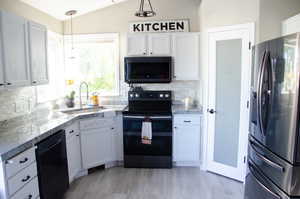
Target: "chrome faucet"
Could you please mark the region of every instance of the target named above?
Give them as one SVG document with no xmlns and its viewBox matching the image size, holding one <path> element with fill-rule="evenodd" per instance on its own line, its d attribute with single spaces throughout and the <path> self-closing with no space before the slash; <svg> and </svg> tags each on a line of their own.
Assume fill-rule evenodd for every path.
<svg viewBox="0 0 300 199">
<path fill-rule="evenodd" d="M 79 94 L 80 100 L 79 98 L 80 102 L 80 108 L 84 107 L 83 106 L 82 101 L 82 86 L 85 85 L 86 85 L 87 91 L 86 95 L 87 93 L 87 101 L 88 103 L 89 95 L 89 87 L 87 83 L 85 82 L 81 82 L 79 90 Z"/>
</svg>

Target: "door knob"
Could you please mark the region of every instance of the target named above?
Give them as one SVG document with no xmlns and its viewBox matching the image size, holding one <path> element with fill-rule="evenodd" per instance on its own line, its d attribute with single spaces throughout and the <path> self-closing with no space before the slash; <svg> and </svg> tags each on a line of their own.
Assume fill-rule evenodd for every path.
<svg viewBox="0 0 300 199">
<path fill-rule="evenodd" d="M 217 112 L 213 109 L 208 109 L 207 112 L 210 112 L 208 113 L 213 114 Z"/>
</svg>

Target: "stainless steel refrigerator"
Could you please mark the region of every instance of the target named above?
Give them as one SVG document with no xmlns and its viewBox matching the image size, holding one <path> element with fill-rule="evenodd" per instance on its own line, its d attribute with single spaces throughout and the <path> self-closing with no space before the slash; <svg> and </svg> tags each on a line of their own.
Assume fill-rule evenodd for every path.
<svg viewBox="0 0 300 199">
<path fill-rule="evenodd" d="M 248 157 L 248 173 L 246 178 L 245 193 L 244 199 L 277 199 L 300 198 L 300 153 L 299 118 L 300 114 L 299 99 L 299 87 L 300 81 L 299 77 L 300 67 L 300 58 L 299 54 L 300 40 L 300 33 L 299 33 L 261 43 L 253 48 L 253 58 L 251 94 L 251 112 Z"/>
</svg>

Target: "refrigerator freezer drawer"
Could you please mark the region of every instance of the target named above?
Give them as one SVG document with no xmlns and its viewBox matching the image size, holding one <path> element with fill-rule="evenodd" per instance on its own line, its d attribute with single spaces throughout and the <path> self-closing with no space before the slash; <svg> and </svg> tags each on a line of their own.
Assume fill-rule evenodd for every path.
<svg viewBox="0 0 300 199">
<path fill-rule="evenodd" d="M 294 166 L 287 162 L 268 150 L 254 139 L 250 137 L 249 142 L 249 158 L 257 168 L 275 184 L 279 187 L 286 193 L 291 196 L 300 196 L 300 166 Z"/>
<path fill-rule="evenodd" d="M 261 174 L 255 166 L 249 160 L 249 168 L 250 172 L 248 174 L 246 178 L 246 182 L 245 193 L 244 199 L 300 199 L 300 197 L 291 197 L 289 196 L 281 190 L 267 178 L 262 174 Z"/>
</svg>

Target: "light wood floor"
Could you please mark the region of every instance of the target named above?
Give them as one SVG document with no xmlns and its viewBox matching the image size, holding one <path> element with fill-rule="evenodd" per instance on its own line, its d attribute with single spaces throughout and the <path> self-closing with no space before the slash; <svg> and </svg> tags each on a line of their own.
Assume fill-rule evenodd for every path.
<svg viewBox="0 0 300 199">
<path fill-rule="evenodd" d="M 65 199 L 243 199 L 243 185 L 240 183 L 214 174 L 201 171 L 197 168 L 175 168 L 170 170 L 158 169 L 127 169 L 119 167 L 111 168 L 112 169 L 101 170 L 79 179 L 74 182 L 67 193 Z"/>
</svg>

